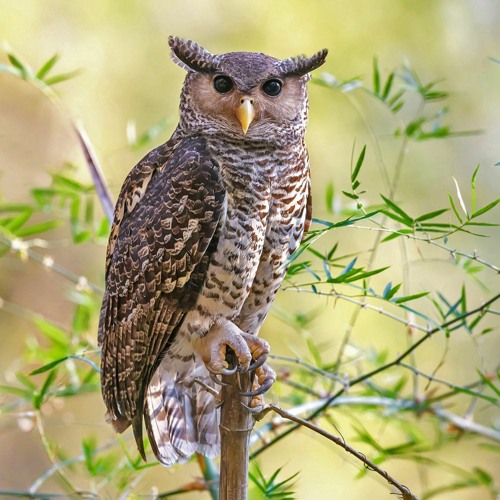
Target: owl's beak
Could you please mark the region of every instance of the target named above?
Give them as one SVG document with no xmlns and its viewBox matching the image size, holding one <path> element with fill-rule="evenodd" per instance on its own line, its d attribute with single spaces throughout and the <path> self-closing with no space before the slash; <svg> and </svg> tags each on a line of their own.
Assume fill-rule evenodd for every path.
<svg viewBox="0 0 500 500">
<path fill-rule="evenodd" d="M 236 114 L 242 126 L 244 134 L 246 134 L 249 127 L 255 116 L 255 111 L 253 103 L 253 99 L 247 98 L 242 98 L 240 104 L 237 109 Z"/>
</svg>

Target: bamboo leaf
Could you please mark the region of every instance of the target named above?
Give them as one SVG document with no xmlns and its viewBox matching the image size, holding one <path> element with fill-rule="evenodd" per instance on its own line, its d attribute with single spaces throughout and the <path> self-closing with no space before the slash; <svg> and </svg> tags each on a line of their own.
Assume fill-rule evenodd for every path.
<svg viewBox="0 0 500 500">
<path fill-rule="evenodd" d="M 396 298 L 392 300 L 393 302 L 397 304 L 401 304 L 410 301 L 429 295 L 430 292 L 423 292 L 415 294 Z"/>
<path fill-rule="evenodd" d="M 326 187 L 325 192 L 325 199 L 327 211 L 330 213 L 333 213 L 334 199 L 334 186 L 332 182 L 329 182 Z"/>
<path fill-rule="evenodd" d="M 340 274 L 340 276 L 341 276 L 350 272 L 353 268 L 357 260 L 357 256 L 356 258 L 352 259 L 349 263 Z"/>
<path fill-rule="evenodd" d="M 420 222 L 434 218 L 448 211 L 450 209 L 444 208 L 446 209 L 441 209 L 427 213 L 415 219 L 416 222 Z"/>
<path fill-rule="evenodd" d="M 475 218 L 480 216 L 494 208 L 499 202 L 500 204 L 500 198 L 499 198 L 482 208 L 472 214 L 471 218 Z"/>
<path fill-rule="evenodd" d="M 49 86 L 52 86 L 58 83 L 69 80 L 79 75 L 82 72 L 79 70 L 75 70 L 70 72 L 59 74 L 44 80 L 44 83 Z"/>
<path fill-rule="evenodd" d="M 401 283 L 395 286 L 390 288 L 387 291 L 387 285 L 383 293 L 383 298 L 387 300 L 391 300 L 393 297 L 399 290 L 401 286 Z M 392 286 L 390 282 L 388 285 L 390 285 Z"/>
<path fill-rule="evenodd" d="M 9 61 L 14 67 L 18 69 L 22 78 L 25 79 L 32 75 L 32 71 L 30 67 L 19 59 L 17 56 L 12 53 L 8 53 L 7 56 Z"/>
<path fill-rule="evenodd" d="M 463 221 L 459 214 L 454 202 L 453 198 L 449 193 L 448 195 L 451 207 L 454 213 L 458 220 L 462 225 Z"/>
<path fill-rule="evenodd" d="M 387 79 L 381 96 L 384 101 L 388 98 L 389 95 L 391 90 L 394 77 L 394 72 L 391 72 L 388 77 Z"/>
<path fill-rule="evenodd" d="M 366 151 L 366 145 L 364 145 L 357 160 L 356 165 L 354 169 L 351 174 L 351 181 L 353 184 L 356 180 L 364 160 Z"/>
<path fill-rule="evenodd" d="M 21 212 L 20 214 L 10 219 L 8 223 L 4 227 L 8 230 L 12 232 L 17 234 L 16 231 L 24 225 L 29 219 L 33 213 L 33 209 L 30 207 Z"/>
<path fill-rule="evenodd" d="M 379 71 L 377 58 L 373 58 L 373 82 L 374 94 L 379 95 L 380 91 L 380 75 Z"/>
<path fill-rule="evenodd" d="M 342 193 L 347 197 L 354 200 L 358 200 L 359 198 L 359 196 L 354 193 L 350 193 L 346 191 L 343 190 Z"/>
<path fill-rule="evenodd" d="M 29 375 L 32 376 L 40 374 L 50 370 L 56 366 L 70 358 L 70 356 L 66 356 L 64 357 L 59 359 L 51 362 L 37 369 L 30 372 Z"/>
<path fill-rule="evenodd" d="M 496 387 L 490 379 L 480 371 L 478 369 L 477 371 L 483 383 L 487 385 L 496 395 L 500 397 L 500 388 Z"/>
<path fill-rule="evenodd" d="M 391 210 L 400 215 L 405 225 L 410 226 L 414 225 L 413 224 L 413 219 L 404 211 L 397 205 L 392 201 L 383 195 L 381 195 L 382 198 L 386 204 Z"/>
<path fill-rule="evenodd" d="M 475 184 L 476 178 L 480 165 L 478 164 L 473 174 L 471 181 L 471 212 L 473 213 L 475 212 L 476 200 L 476 195 Z"/>
<path fill-rule="evenodd" d="M 17 231 L 16 233 L 18 237 L 29 237 L 33 235 L 43 233 L 56 228 L 60 227 L 64 222 L 60 220 L 51 220 L 44 222 L 40 223 L 31 225 L 27 227 L 24 227 Z"/>
<path fill-rule="evenodd" d="M 43 80 L 44 78 L 50 71 L 54 66 L 59 59 L 59 55 L 56 53 L 43 64 L 36 74 L 36 78 Z"/>
<path fill-rule="evenodd" d="M 469 215 L 462 196 L 458 183 L 455 177 L 453 177 L 453 180 L 455 184 L 457 193 L 457 196 L 459 200 L 460 205 L 467 218 L 469 218 Z"/>
<path fill-rule="evenodd" d="M 46 319 L 42 317 L 38 317 L 32 320 L 34 323 L 45 336 L 54 342 L 63 346 L 69 346 L 69 338 L 67 332 L 46 320 Z"/>
</svg>

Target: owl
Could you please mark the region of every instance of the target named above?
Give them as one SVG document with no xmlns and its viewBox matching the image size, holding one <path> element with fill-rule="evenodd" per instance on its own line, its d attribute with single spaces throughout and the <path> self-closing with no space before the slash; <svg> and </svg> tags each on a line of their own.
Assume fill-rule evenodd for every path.
<svg viewBox="0 0 500 500">
<path fill-rule="evenodd" d="M 107 250 L 104 295 L 100 314 L 98 340 L 102 351 L 101 372 L 102 395 L 107 409 L 107 419 L 118 433 L 132 426 L 138 449 L 144 459 L 143 420 L 151 447 L 158 461 L 165 466 L 186 462 L 196 452 L 212 458 L 219 452 L 219 414 L 214 393 L 219 375 L 254 370 L 254 385 L 248 395 L 255 404 L 276 378 L 266 361 L 270 346 L 257 335 L 283 279 L 292 253 L 296 250 L 311 221 L 311 192 L 308 156 L 304 140 L 308 111 L 306 84 L 310 73 L 324 63 L 328 50 L 323 50 L 308 58 L 303 56 L 281 60 L 260 53 L 238 52 L 214 55 L 195 43 L 170 36 L 169 44 L 174 62 L 187 72 L 181 94 L 179 124 L 169 140 L 145 156 L 129 173 L 119 194 Z M 230 367 L 225 356 L 230 348 L 238 363 Z"/>
</svg>

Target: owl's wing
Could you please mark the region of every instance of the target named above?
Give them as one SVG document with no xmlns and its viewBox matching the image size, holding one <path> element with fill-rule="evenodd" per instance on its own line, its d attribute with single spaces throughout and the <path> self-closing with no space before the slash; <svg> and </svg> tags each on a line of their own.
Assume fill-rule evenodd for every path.
<svg viewBox="0 0 500 500">
<path fill-rule="evenodd" d="M 139 449 L 144 456 L 142 441 L 142 418 L 145 392 L 154 372 L 173 337 L 185 313 L 194 303 L 202 283 L 209 258 L 209 246 L 212 241 L 223 209 L 225 191 L 217 165 L 210 156 L 204 140 L 199 138 L 186 138 L 176 142 L 170 142 L 150 153 L 131 171 L 124 184 L 117 205 L 107 253 L 106 284 L 99 324 L 99 343 L 102 348 L 101 375 L 102 392 L 111 422 L 117 431 L 122 432 L 132 423 Z"/>
</svg>

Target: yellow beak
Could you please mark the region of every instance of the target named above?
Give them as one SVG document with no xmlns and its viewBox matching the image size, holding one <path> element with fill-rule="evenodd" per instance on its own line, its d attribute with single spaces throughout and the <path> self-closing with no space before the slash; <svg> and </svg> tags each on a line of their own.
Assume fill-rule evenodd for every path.
<svg viewBox="0 0 500 500">
<path fill-rule="evenodd" d="M 237 109 L 236 114 L 242 126 L 242 127 L 244 133 L 245 135 L 249 127 L 255 116 L 255 112 L 253 104 L 253 100 L 247 98 L 243 98 L 241 103 Z"/>
</svg>

